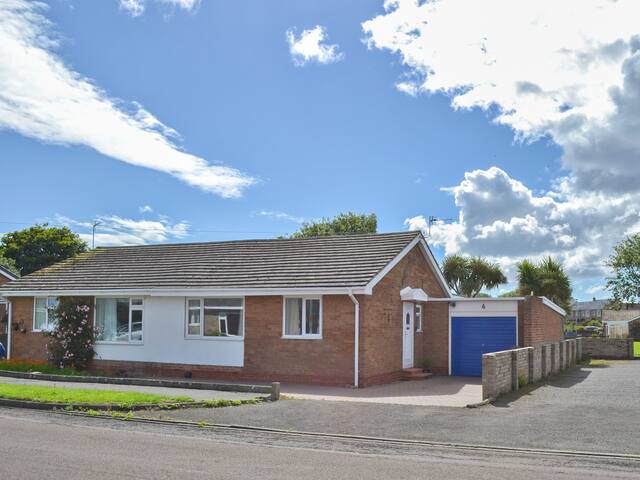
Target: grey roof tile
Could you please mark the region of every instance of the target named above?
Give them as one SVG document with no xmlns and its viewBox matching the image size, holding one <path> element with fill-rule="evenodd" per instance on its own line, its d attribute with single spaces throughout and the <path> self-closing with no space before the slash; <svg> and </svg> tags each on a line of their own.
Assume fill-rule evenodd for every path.
<svg viewBox="0 0 640 480">
<path fill-rule="evenodd" d="M 98 248 L 16 280 L 0 287 L 4 293 L 37 290 L 96 290 L 174 288 L 220 288 L 363 287 L 413 240 L 421 234 L 417 232 L 398 233 L 359 235 L 347 235 L 301 239 L 282 239 L 173 244 Z"/>
</svg>

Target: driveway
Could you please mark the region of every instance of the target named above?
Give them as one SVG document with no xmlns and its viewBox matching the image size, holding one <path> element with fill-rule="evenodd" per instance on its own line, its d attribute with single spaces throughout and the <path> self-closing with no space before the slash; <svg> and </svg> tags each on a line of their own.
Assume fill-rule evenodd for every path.
<svg viewBox="0 0 640 480">
<path fill-rule="evenodd" d="M 503 397 L 496 404 L 474 409 L 320 400 L 285 400 L 264 405 L 210 410 L 198 409 L 160 413 L 167 418 L 177 418 L 218 423 L 248 425 L 284 429 L 473 444 L 640 454 L 640 443 L 637 437 L 640 427 L 640 361 L 610 362 L 608 367 L 590 368 L 581 367 L 554 377 L 545 384 L 534 389 L 528 388 L 517 394 Z"/>
<path fill-rule="evenodd" d="M 426 380 L 412 381 L 404 381 L 358 389 L 343 387 L 331 387 L 312 385 L 295 385 L 287 384 L 283 385 L 281 390 L 283 394 L 294 399 L 340 401 L 424 406 L 464 407 L 469 404 L 477 403 L 482 401 L 482 383 L 480 378 L 472 377 L 454 377 L 438 376 Z"/>
</svg>

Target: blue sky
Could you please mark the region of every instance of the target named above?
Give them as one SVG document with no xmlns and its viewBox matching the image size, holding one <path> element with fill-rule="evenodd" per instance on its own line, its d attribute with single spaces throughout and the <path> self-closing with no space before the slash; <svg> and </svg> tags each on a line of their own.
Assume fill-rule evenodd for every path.
<svg viewBox="0 0 640 480">
<path fill-rule="evenodd" d="M 572 231 L 581 219 L 564 219 L 537 227 L 553 247 L 534 237 L 495 237 L 516 246 L 530 242 L 522 252 L 490 245 L 484 232 L 474 244 L 465 221 L 473 214 L 473 193 L 481 189 L 479 178 L 489 182 L 483 198 L 498 194 L 497 203 L 510 205 L 513 192 L 527 196 L 536 209 L 550 199 L 564 205 L 581 195 L 558 185 L 564 180 L 578 184 L 578 168 L 563 155 L 567 148 L 553 131 L 524 132 L 515 122 L 495 120 L 506 108 L 497 100 L 487 108 L 453 108 L 453 92 L 423 84 L 425 71 L 403 46 L 385 44 L 382 33 L 365 32 L 363 22 L 393 14 L 380 0 L 334 1 L 233 1 L 171 2 L 137 2 L 145 11 L 131 12 L 116 0 L 96 2 L 50 0 L 34 22 L 59 39 L 58 45 L 42 49 L 62 62 L 67 70 L 91 83 L 126 113 L 139 107 L 179 134 L 179 138 L 165 135 L 177 149 L 216 165 L 231 168 L 245 183 L 229 194 L 157 169 L 122 162 L 116 155 L 99 153 L 92 142 L 119 143 L 118 151 L 126 150 L 130 137 L 109 136 L 108 126 L 91 119 L 44 134 L 0 118 L 4 201 L 0 209 L 0 231 L 10 231 L 40 220 L 69 224 L 74 230 L 87 235 L 87 223 L 100 218 L 98 244 L 156 241 L 198 241 L 267 237 L 296 231 L 301 220 L 332 216 L 342 211 L 376 212 L 381 232 L 424 228 L 424 218 L 430 215 L 458 220 L 437 227 L 432 243 L 438 255 L 456 252 L 485 255 L 502 263 L 511 272 L 517 259 L 550 254 L 572 258 L 582 235 Z M 287 31 L 296 39 L 320 25 L 327 36 L 321 44 L 334 45 L 339 57 L 326 63 L 312 57 L 302 64 L 291 54 Z M 604 246 L 586 268 L 572 266 L 578 297 L 602 296 Z M 523 212 L 492 216 L 491 204 L 483 206 L 482 223 L 492 235 L 507 220 L 507 233 L 513 236 L 517 219 L 530 218 Z M 418 92 L 401 92 L 397 85 L 407 78 Z M 490 183 L 508 184 L 506 194 Z M 634 227 L 634 215 L 620 231 Z M 60 122 L 54 114 L 41 121 Z M 554 212 L 542 213 L 540 218 L 554 218 Z M 16 73 L 5 70 L 5 80 Z"/>
</svg>

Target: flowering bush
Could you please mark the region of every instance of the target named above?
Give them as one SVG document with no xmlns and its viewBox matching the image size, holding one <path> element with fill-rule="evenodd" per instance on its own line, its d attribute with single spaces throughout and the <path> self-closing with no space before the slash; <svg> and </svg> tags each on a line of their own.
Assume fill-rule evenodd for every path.
<svg viewBox="0 0 640 480">
<path fill-rule="evenodd" d="M 80 370 L 85 370 L 95 354 L 94 346 L 97 333 L 89 320 L 90 306 L 84 301 L 71 298 L 62 298 L 54 312 L 57 323 L 55 329 L 50 333 L 47 348 L 48 357 L 53 365 L 60 368 L 71 367 Z"/>
</svg>

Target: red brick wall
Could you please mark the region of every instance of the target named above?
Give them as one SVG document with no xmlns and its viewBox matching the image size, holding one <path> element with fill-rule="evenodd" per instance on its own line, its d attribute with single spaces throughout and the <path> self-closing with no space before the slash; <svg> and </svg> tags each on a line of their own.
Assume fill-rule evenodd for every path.
<svg viewBox="0 0 640 480">
<path fill-rule="evenodd" d="M 360 366 L 361 384 L 365 385 L 384 382 L 398 378 L 402 370 L 402 304 L 399 291 L 404 287 L 421 288 L 431 297 L 441 297 L 445 295 L 435 275 L 417 245 L 413 250 L 386 275 L 374 288 L 372 296 L 362 297 L 361 302 L 362 313 L 361 320 L 361 355 Z M 421 366 L 424 358 L 430 358 L 434 365 L 448 362 L 448 307 L 427 303 L 423 308 L 423 334 L 415 334 L 414 365 Z M 446 347 L 434 345 L 444 335 Z"/>
<path fill-rule="evenodd" d="M 545 305 L 540 297 L 527 297 L 524 301 L 519 302 L 518 307 L 518 317 L 519 343 L 521 347 L 533 346 L 540 343 L 557 342 L 564 339 L 563 326 L 563 316 Z"/>
<path fill-rule="evenodd" d="M 46 343 L 45 337 L 42 333 L 32 332 L 33 326 L 33 297 L 14 297 L 9 299 L 12 306 L 12 324 L 17 325 L 18 331 L 11 326 L 11 358 L 23 360 L 46 360 L 47 356 L 45 347 Z"/>
</svg>

